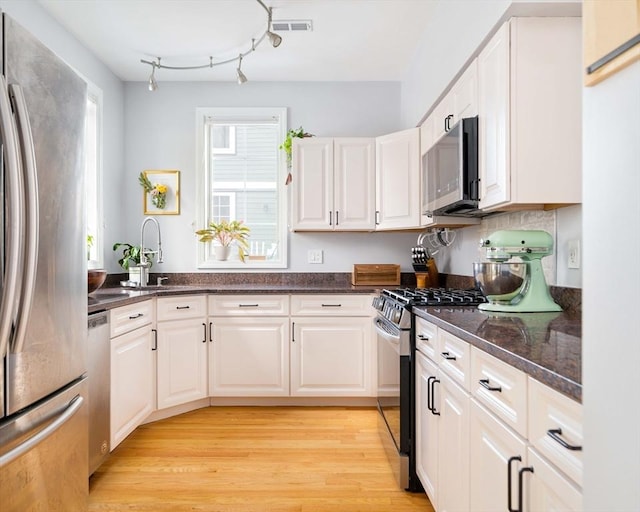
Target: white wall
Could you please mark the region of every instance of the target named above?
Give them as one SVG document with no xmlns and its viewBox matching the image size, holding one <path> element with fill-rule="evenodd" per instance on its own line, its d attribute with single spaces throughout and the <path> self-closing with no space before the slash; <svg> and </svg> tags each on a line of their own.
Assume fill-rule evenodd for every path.
<svg viewBox="0 0 640 512">
<path fill-rule="evenodd" d="M 13 0 L 0 0 L 0 9 L 12 17 L 39 39 L 84 78 L 103 91 L 103 187 L 105 191 L 105 204 L 109 203 L 110 191 L 120 190 L 122 186 L 123 154 L 123 113 L 124 91 L 122 81 L 115 75 L 77 40 L 65 30 L 35 1 Z M 114 208 L 105 217 L 105 240 L 113 240 L 123 219 L 120 209 Z M 108 256 L 106 249 L 104 256 Z"/>
<path fill-rule="evenodd" d="M 235 83 L 173 82 L 159 81 L 159 89 L 152 94 L 147 90 L 146 83 L 134 82 L 125 84 L 125 184 L 117 190 L 117 199 L 112 205 L 123 210 L 125 220 L 113 241 L 138 242 L 140 225 L 143 218 L 142 190 L 137 181 L 138 174 L 145 169 L 177 169 L 181 171 L 181 215 L 158 217 L 163 233 L 164 263 L 153 268 L 163 272 L 195 272 L 197 242 L 194 236 L 196 214 L 195 165 L 196 160 L 195 135 L 195 108 L 200 107 L 218 107 L 271 106 L 288 108 L 288 127 L 300 127 L 317 136 L 375 136 L 399 130 L 401 126 L 400 115 L 400 83 L 371 82 L 347 83 L 285 83 L 249 82 L 241 86 Z M 397 263 L 411 271 L 410 248 L 416 242 L 417 233 L 398 234 L 290 233 L 289 241 L 289 271 L 306 272 L 350 272 L 354 263 Z M 307 263 L 307 249 L 324 249 L 324 264 Z M 110 272 L 118 271 L 116 253 L 106 254 Z"/>
<path fill-rule="evenodd" d="M 640 287 L 640 266 L 637 262 L 640 251 L 640 202 L 638 198 L 640 181 L 640 61 L 599 84 L 584 89 L 583 99 L 584 113 L 583 174 L 584 258 L 583 328 L 584 477 L 584 508 L 588 511 L 637 511 L 640 501 L 640 411 L 637 393 L 640 389 L 640 338 L 638 332 L 638 291 Z"/>
</svg>

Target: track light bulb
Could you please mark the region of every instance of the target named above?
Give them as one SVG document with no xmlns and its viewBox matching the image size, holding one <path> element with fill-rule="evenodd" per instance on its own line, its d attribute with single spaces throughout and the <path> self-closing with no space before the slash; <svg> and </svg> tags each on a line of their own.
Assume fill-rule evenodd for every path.
<svg viewBox="0 0 640 512">
<path fill-rule="evenodd" d="M 239 58 L 239 64 L 237 70 L 237 83 L 241 85 L 242 84 L 247 82 L 248 80 L 246 76 L 244 74 L 241 69 L 242 59 L 242 55 L 240 55 Z"/>
<path fill-rule="evenodd" d="M 274 48 L 279 46 L 280 45 L 282 41 L 282 37 L 270 31 L 267 31 L 266 34 L 269 40 Z"/>
<path fill-rule="evenodd" d="M 152 71 L 148 81 L 148 90 L 152 92 L 157 90 L 158 89 L 158 85 L 157 83 L 154 75 L 155 71 L 155 65 L 152 66 Z"/>
</svg>

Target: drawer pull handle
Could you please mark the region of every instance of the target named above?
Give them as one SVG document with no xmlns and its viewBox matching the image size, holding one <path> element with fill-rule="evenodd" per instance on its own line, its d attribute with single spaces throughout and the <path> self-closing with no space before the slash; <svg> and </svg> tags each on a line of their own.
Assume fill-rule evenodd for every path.
<svg viewBox="0 0 640 512">
<path fill-rule="evenodd" d="M 190 309 L 190 306 L 188 305 L 184 306 L 176 306 L 177 311 L 178 310 L 181 310 Z"/>
<path fill-rule="evenodd" d="M 260 305 L 256 303 L 257 304 L 240 304 L 237 306 L 242 307 L 257 307 Z"/>
<path fill-rule="evenodd" d="M 418 337 L 421 340 L 425 341 L 429 341 L 430 338 L 429 337 L 425 335 L 419 334 Z"/>
<path fill-rule="evenodd" d="M 489 391 L 493 391 L 502 392 L 502 388 L 499 386 L 491 386 L 489 383 L 489 379 L 480 379 L 479 382 L 480 385 Z"/>
<path fill-rule="evenodd" d="M 323 307 L 340 307 L 343 305 L 339 304 L 324 304 L 324 303 L 320 305 Z"/>
<path fill-rule="evenodd" d="M 129 316 L 129 319 L 133 320 L 144 316 L 144 314 L 142 313 L 137 313 L 139 314 Z"/>
<path fill-rule="evenodd" d="M 450 354 L 450 352 L 442 352 L 441 355 L 447 360 L 456 360 L 456 356 Z"/>
<path fill-rule="evenodd" d="M 553 439 L 566 449 L 574 451 L 582 451 L 582 446 L 570 445 L 561 437 L 562 433 L 562 428 L 556 429 L 551 429 L 547 431 L 547 434 Z"/>
</svg>

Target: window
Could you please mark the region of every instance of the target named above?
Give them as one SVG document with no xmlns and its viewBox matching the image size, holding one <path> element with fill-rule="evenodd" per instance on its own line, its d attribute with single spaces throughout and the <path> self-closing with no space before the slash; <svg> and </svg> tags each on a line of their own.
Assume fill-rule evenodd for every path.
<svg viewBox="0 0 640 512">
<path fill-rule="evenodd" d="M 90 85 L 87 99 L 85 123 L 85 183 L 87 242 L 88 246 L 87 251 L 88 258 L 94 268 L 104 268 L 104 260 L 103 249 L 104 243 L 102 218 L 101 173 L 101 114 L 102 96 L 101 91 Z"/>
<path fill-rule="evenodd" d="M 207 226 L 211 221 L 232 220 L 243 221 L 250 229 L 249 249 L 243 264 L 233 249 L 228 261 L 215 260 L 214 243 L 198 244 L 198 268 L 286 268 L 287 244 L 285 170 L 284 152 L 278 149 L 286 134 L 286 108 L 202 108 L 197 110 L 198 144 L 200 167 L 198 171 L 199 208 L 198 228 Z"/>
</svg>

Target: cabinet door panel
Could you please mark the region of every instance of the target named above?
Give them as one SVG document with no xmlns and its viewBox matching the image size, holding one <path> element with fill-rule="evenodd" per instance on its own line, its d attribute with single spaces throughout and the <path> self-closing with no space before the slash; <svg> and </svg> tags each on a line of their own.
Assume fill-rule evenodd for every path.
<svg viewBox="0 0 640 512">
<path fill-rule="evenodd" d="M 213 333 L 209 351 L 210 385 L 209 393 L 213 396 L 285 396 L 289 394 L 289 367 L 288 318 L 246 318 L 212 319 Z"/>
<path fill-rule="evenodd" d="M 481 406 L 472 399 L 470 410 L 470 447 L 469 451 L 470 467 L 470 502 L 472 510 L 486 511 L 508 510 L 507 504 L 508 460 L 515 455 L 521 457 L 521 461 L 515 461 L 512 465 L 512 501 L 512 506 L 517 504 L 517 471 L 526 465 L 526 446 L 524 441 L 512 432 Z M 526 504 L 523 510 L 530 510 Z"/>
<path fill-rule="evenodd" d="M 292 229 L 333 230 L 329 217 L 330 213 L 333 209 L 333 138 L 316 138 L 304 139 L 294 139 L 292 153 L 292 173 L 293 177 L 292 186 L 293 201 L 292 208 Z"/>
<path fill-rule="evenodd" d="M 485 208 L 509 201 L 510 197 L 509 165 L 510 123 L 510 100 L 509 64 L 510 60 L 509 33 L 509 23 L 505 23 L 478 56 L 478 104 L 479 126 L 479 173 L 481 180 L 480 208 Z"/>
<path fill-rule="evenodd" d="M 439 442 L 439 453 L 440 457 L 438 470 L 439 494 L 439 512 L 463 512 L 469 510 L 469 415 L 470 399 L 467 393 L 444 374 L 441 374 L 441 387 L 442 391 L 440 400 L 441 424 Z"/>
<path fill-rule="evenodd" d="M 332 220 L 335 230 L 372 230 L 375 226 L 375 139 L 363 138 L 334 139 L 334 211 Z"/>
<path fill-rule="evenodd" d="M 371 322 L 370 318 L 332 318 L 328 319 L 308 318 L 293 318 L 294 323 L 291 347 L 292 352 L 291 363 L 291 394 L 295 396 L 366 396 L 370 394 Z"/>
<path fill-rule="evenodd" d="M 151 327 L 147 326 L 127 333 L 111 340 L 111 371 L 110 442 L 112 450 L 138 426 L 153 410 L 154 387 L 153 370 L 152 341 Z"/>
<path fill-rule="evenodd" d="M 529 493 L 531 504 L 531 510 L 536 512 L 583 511 L 583 504 L 582 493 L 579 488 L 533 450 L 528 448 L 529 465 L 533 467 L 534 473 L 529 478 L 525 485 L 529 484 Z"/>
<path fill-rule="evenodd" d="M 158 409 L 169 407 L 207 397 L 207 339 L 205 329 L 206 324 L 202 321 L 188 319 L 158 323 L 157 372 L 157 391 Z"/>
<path fill-rule="evenodd" d="M 439 511 L 438 475 L 439 451 L 438 453 L 440 416 L 435 415 L 429 408 L 431 400 L 429 396 L 431 380 L 440 376 L 436 365 L 421 353 L 416 352 L 416 472 L 434 508 Z M 434 401 L 437 405 L 435 411 L 440 411 L 440 401 L 437 397 Z M 436 384 L 434 388 L 436 396 L 439 397 L 439 391 Z"/>
<path fill-rule="evenodd" d="M 376 208 L 378 215 L 376 230 L 418 227 L 420 223 L 419 152 L 419 128 L 415 128 L 376 138 Z"/>
</svg>

